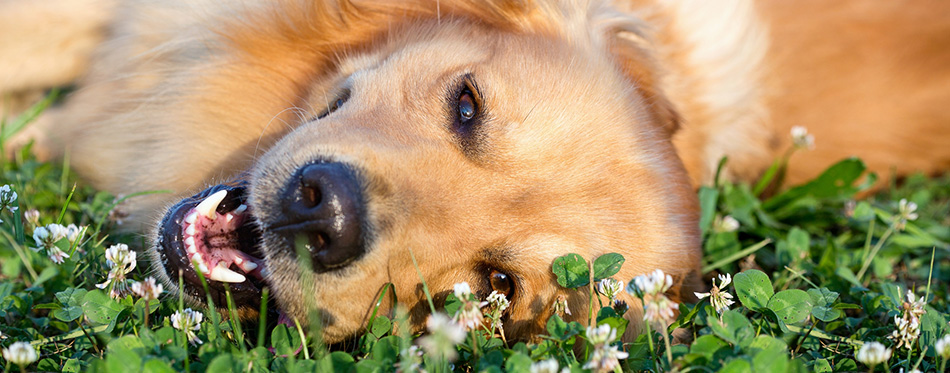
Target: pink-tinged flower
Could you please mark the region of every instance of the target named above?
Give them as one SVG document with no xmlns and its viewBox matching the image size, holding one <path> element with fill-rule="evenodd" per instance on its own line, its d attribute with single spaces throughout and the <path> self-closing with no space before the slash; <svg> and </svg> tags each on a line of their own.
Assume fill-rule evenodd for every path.
<svg viewBox="0 0 950 373">
<path fill-rule="evenodd" d="M 69 224 L 69 225 L 65 227 L 66 231 L 65 233 L 65 237 L 71 245 L 74 245 L 77 240 L 79 239 L 86 228 L 85 226 L 77 226 L 73 224 Z"/>
<path fill-rule="evenodd" d="M 644 320 L 655 326 L 657 329 L 664 328 L 673 322 L 675 317 L 675 313 L 678 309 L 678 304 L 672 301 L 663 294 L 647 295 L 644 299 Z"/>
<path fill-rule="evenodd" d="M 37 209 L 32 209 L 25 211 L 23 214 L 24 220 L 28 222 L 34 226 L 38 226 L 39 225 L 39 221 L 40 213 Z"/>
<path fill-rule="evenodd" d="M 454 361 L 457 356 L 456 345 L 465 340 L 466 332 L 462 326 L 445 315 L 437 312 L 431 315 L 427 321 L 427 327 L 429 334 L 418 339 L 419 346 L 427 353 L 438 359 L 443 358 L 449 361 Z"/>
<path fill-rule="evenodd" d="M 622 351 L 619 351 L 618 347 L 612 344 L 616 340 L 617 332 L 612 326 L 605 324 L 597 326 L 589 326 L 584 333 L 587 339 L 594 347 L 589 360 L 584 364 L 583 368 L 598 372 L 607 372 L 612 371 L 619 366 L 619 360 L 627 358 L 628 354 Z"/>
<path fill-rule="evenodd" d="M 147 301 L 155 299 L 158 299 L 163 290 L 163 286 L 161 284 L 157 284 L 154 277 L 149 276 L 143 282 L 133 282 L 131 285 L 131 291 L 138 296 Z"/>
<path fill-rule="evenodd" d="M 712 305 L 718 314 L 721 316 L 724 311 L 729 309 L 729 307 L 734 303 L 732 295 L 724 291 L 725 287 L 729 285 L 732 280 L 730 274 L 725 274 L 725 276 L 719 275 L 720 284 L 717 286 L 714 279 L 713 282 L 713 287 L 709 293 L 694 293 L 699 300 L 709 297 Z"/>
<path fill-rule="evenodd" d="M 202 344 L 203 343 L 197 336 L 196 332 L 200 329 L 200 325 L 203 320 L 203 314 L 198 311 L 194 311 L 189 308 L 183 310 L 183 312 L 176 311 L 173 315 L 170 316 L 170 320 L 173 327 L 184 332 L 190 343 L 194 345 Z"/>
<path fill-rule="evenodd" d="M 501 320 L 505 310 L 509 307 L 510 303 L 504 294 L 494 291 L 486 298 L 487 305 L 487 311 L 485 314 L 490 322 L 490 328 L 493 330 L 498 329 L 503 337 L 504 335 L 503 326 Z"/>
</svg>

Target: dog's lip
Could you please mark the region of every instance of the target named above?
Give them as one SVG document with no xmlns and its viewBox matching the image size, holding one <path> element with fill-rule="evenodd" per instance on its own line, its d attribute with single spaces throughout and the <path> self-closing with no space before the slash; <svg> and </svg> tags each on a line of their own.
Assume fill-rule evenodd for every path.
<svg viewBox="0 0 950 373">
<path fill-rule="evenodd" d="M 225 190 L 230 194 L 242 199 L 247 199 L 244 195 L 248 183 L 242 179 L 230 183 L 213 186 L 191 197 L 184 199 L 172 207 L 160 223 L 157 248 L 161 256 L 163 266 L 171 282 L 177 282 L 180 273 L 185 293 L 203 301 L 205 294 L 198 274 L 194 269 L 185 248 L 182 226 L 187 215 L 203 200 L 214 193 Z M 237 283 L 228 283 L 227 288 L 230 292 L 235 304 L 256 306 L 260 304 L 261 294 L 261 289 L 266 283 L 247 275 L 247 280 Z M 225 291 L 225 284 L 217 281 L 207 280 L 206 282 L 212 296 L 212 300 L 219 304 L 225 304 L 226 300 Z"/>
</svg>

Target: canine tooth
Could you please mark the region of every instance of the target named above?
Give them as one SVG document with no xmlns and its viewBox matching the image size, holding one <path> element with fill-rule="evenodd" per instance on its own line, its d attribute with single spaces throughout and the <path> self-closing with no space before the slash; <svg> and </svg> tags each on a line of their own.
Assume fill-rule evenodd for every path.
<svg viewBox="0 0 950 373">
<path fill-rule="evenodd" d="M 185 234 L 190 235 L 194 235 L 196 231 L 195 226 L 193 225 L 188 225 L 186 229 L 185 230 Z"/>
<path fill-rule="evenodd" d="M 184 240 L 184 244 L 187 246 L 190 246 L 194 247 L 195 245 L 195 241 L 194 237 L 188 237 Z"/>
<path fill-rule="evenodd" d="M 196 221 L 197 215 L 197 211 L 193 211 L 187 215 L 184 219 L 184 222 L 188 224 L 192 224 Z"/>
<path fill-rule="evenodd" d="M 244 204 L 242 204 L 233 211 L 231 212 L 235 215 L 239 215 L 246 211 L 248 207 Z"/>
<path fill-rule="evenodd" d="M 256 263 L 249 261 L 244 261 L 243 263 L 239 264 L 238 265 L 246 272 L 251 272 L 258 268 L 258 266 Z"/>
<path fill-rule="evenodd" d="M 223 199 L 227 196 L 227 190 L 221 190 L 208 197 L 195 207 L 195 209 L 198 213 L 207 217 L 212 220 L 215 219 L 217 214 L 215 210 Z"/>
<path fill-rule="evenodd" d="M 240 283 L 246 280 L 245 276 L 242 275 L 227 268 L 223 262 L 220 262 L 214 269 L 210 274 L 209 278 L 216 281 L 232 283 Z"/>
</svg>

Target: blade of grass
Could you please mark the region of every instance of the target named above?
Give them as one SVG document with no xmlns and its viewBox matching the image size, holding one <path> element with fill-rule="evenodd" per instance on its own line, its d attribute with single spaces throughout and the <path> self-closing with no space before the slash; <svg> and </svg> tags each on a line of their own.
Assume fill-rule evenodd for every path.
<svg viewBox="0 0 950 373">
<path fill-rule="evenodd" d="M 408 249 L 415 269 L 421 281 L 423 286 L 423 290 L 429 305 L 431 314 L 436 312 L 433 300 L 426 282 L 422 274 L 415 257 L 413 252 L 411 248 Z"/>
<path fill-rule="evenodd" d="M 265 339 L 267 306 L 269 294 L 269 288 L 265 286 L 262 290 L 262 296 L 259 317 L 258 333 L 256 347 L 263 347 Z"/>
<path fill-rule="evenodd" d="M 32 106 L 16 118 L 10 123 L 6 123 L 0 131 L 0 143 L 5 143 L 14 135 L 20 131 L 33 121 L 55 101 L 59 95 L 59 89 L 52 89 L 48 95 L 42 100 Z"/>
<path fill-rule="evenodd" d="M 767 238 L 747 248 L 726 257 L 702 268 L 702 273 L 707 273 L 713 270 L 720 268 L 755 252 L 772 242 L 772 239 Z"/>
</svg>

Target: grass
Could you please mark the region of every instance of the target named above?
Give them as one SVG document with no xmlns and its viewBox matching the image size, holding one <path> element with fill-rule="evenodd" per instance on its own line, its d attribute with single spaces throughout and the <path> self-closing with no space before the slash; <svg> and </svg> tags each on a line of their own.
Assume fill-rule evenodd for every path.
<svg viewBox="0 0 950 373">
<path fill-rule="evenodd" d="M 230 309 L 223 314 L 207 310 L 194 335 L 202 344 L 188 343 L 189 336 L 172 326 L 170 316 L 185 309 L 178 294 L 164 294 L 161 302 L 128 294 L 112 299 L 109 288 L 97 289 L 112 269 L 104 257 L 107 248 L 119 242 L 142 247 L 142 236 L 117 234 L 116 197 L 79 184 L 65 163 L 36 162 L 28 148 L 0 161 L 0 185 L 9 185 L 17 192 L 16 211 L 4 207 L 0 218 L 0 346 L 9 347 L 16 341 L 31 342 L 40 358 L 21 367 L 4 359 L 5 370 L 54 371 L 134 371 L 165 372 L 198 371 L 415 371 L 525 371 L 544 362 L 576 372 L 593 360 L 610 365 L 612 357 L 626 355 L 613 370 L 649 371 L 816 372 L 865 371 L 873 369 L 854 357 L 865 342 L 880 342 L 894 351 L 888 360 L 873 367 L 877 371 L 945 371 L 946 359 L 936 355 L 936 340 L 950 333 L 948 281 L 950 270 L 950 177 L 911 176 L 865 199 L 855 201 L 855 196 L 873 180 L 859 159 L 844 160 L 808 184 L 790 188 L 766 198 L 760 194 L 779 178 L 788 157 L 778 162 L 768 178 L 753 185 L 721 182 L 698 191 L 703 208 L 704 268 L 706 281 L 728 273 L 734 281 L 723 289 L 736 302 L 720 315 L 706 299 L 697 304 L 678 304 L 675 318 L 658 317 L 649 330 L 632 343 L 620 344 L 608 334 L 628 328 L 625 305 L 614 305 L 593 286 L 618 272 L 624 258 L 615 254 L 592 259 L 568 254 L 551 265 L 561 286 L 596 295 L 590 301 L 592 323 L 602 326 L 602 334 L 579 323 L 552 317 L 538 343 L 506 343 L 492 328 L 467 331 L 459 338 L 450 324 L 424 337 L 409 334 L 402 308 L 391 314 L 375 314 L 359 343 L 331 352 L 300 326 L 277 325 L 271 331 L 230 322 L 233 304 L 216 305 Z M 63 238 L 52 245 L 69 255 L 61 265 L 50 261 L 47 250 L 33 251 L 35 228 L 54 223 L 87 227 L 74 244 Z M 906 300 L 910 291 L 925 312 L 916 316 L 920 334 L 901 347 L 890 336 L 896 329 L 895 322 L 915 307 Z M 443 312 L 453 315 L 478 303 L 465 292 L 450 297 Z M 916 202 L 919 217 L 901 224 L 898 200 Z M 128 281 L 141 281 L 149 274 L 142 264 L 128 273 Z M 660 294 L 640 294 L 650 305 L 666 304 Z M 685 344 L 668 344 L 672 333 L 691 341 Z M 30 209 L 38 211 L 38 222 L 23 216 Z M 10 122 L 22 129 L 25 120 Z M 739 224 L 730 227 L 726 215 Z M 619 279 L 624 286 L 633 279 Z"/>
</svg>

